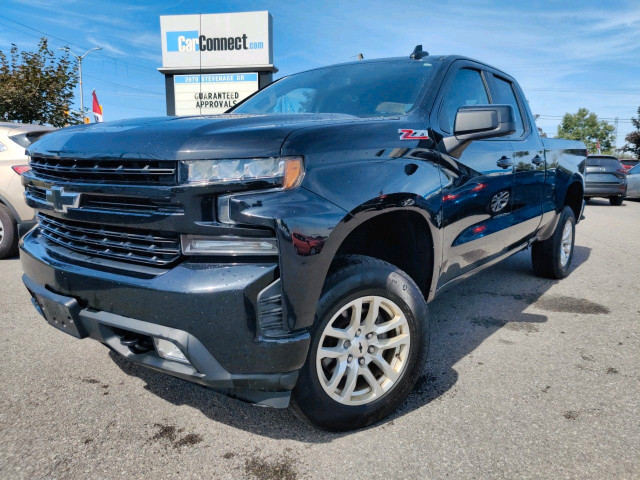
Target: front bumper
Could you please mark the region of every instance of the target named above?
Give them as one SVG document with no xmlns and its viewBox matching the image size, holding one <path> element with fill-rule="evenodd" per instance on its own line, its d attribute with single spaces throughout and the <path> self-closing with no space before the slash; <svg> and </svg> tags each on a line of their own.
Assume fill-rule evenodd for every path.
<svg viewBox="0 0 640 480">
<path fill-rule="evenodd" d="M 309 334 L 305 330 L 277 338 L 263 338 L 257 325 L 258 294 L 277 280 L 277 265 L 269 263 L 237 264 L 217 264 L 186 261 L 158 275 L 142 273 L 128 275 L 66 260 L 63 249 L 51 244 L 35 229 L 24 238 L 21 244 L 21 258 L 26 286 L 33 294 L 38 290 L 72 298 L 78 303 L 80 328 L 87 332 L 87 336 L 98 340 L 132 361 L 251 401 L 278 406 L 286 406 L 290 390 L 295 386 L 298 371 L 305 362 L 309 343 Z M 122 343 L 122 331 L 171 340 L 181 348 L 191 365 L 160 358 L 156 352 L 136 353 Z"/>
</svg>

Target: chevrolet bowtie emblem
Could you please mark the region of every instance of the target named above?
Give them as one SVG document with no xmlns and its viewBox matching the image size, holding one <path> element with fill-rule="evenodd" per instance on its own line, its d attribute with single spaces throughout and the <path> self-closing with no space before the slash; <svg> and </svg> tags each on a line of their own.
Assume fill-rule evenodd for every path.
<svg viewBox="0 0 640 480">
<path fill-rule="evenodd" d="M 52 205 L 55 211 L 65 213 L 67 212 L 69 208 L 78 208 L 79 206 L 81 194 L 79 193 L 65 192 L 63 187 L 56 186 L 52 186 L 51 189 L 46 191 L 46 201 Z"/>
</svg>

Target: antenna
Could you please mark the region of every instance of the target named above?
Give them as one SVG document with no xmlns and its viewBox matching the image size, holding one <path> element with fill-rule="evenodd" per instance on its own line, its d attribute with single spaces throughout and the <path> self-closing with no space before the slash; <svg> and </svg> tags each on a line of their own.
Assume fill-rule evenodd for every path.
<svg viewBox="0 0 640 480">
<path fill-rule="evenodd" d="M 424 57 L 429 55 L 429 53 L 425 51 L 423 51 L 422 46 L 421 44 L 415 47 L 411 55 L 410 56 L 411 59 L 418 60 L 423 58 Z"/>
</svg>

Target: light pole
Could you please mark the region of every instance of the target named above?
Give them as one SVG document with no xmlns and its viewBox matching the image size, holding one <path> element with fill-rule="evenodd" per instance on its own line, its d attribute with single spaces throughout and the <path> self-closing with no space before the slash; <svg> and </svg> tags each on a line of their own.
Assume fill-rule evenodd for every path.
<svg viewBox="0 0 640 480">
<path fill-rule="evenodd" d="M 65 51 L 73 55 L 77 59 L 78 63 L 79 80 L 80 92 L 80 101 L 82 120 L 83 125 L 84 123 L 85 117 L 83 97 L 82 67 L 82 61 L 87 55 L 93 51 L 102 50 L 102 47 L 95 47 L 87 51 L 82 55 L 78 55 L 73 52 L 70 48 L 66 47 L 62 47 L 59 49 Z"/>
</svg>

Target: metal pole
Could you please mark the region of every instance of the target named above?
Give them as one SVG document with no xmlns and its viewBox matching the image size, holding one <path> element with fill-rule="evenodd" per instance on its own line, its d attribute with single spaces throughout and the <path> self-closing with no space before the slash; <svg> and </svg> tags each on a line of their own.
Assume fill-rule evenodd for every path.
<svg viewBox="0 0 640 480">
<path fill-rule="evenodd" d="M 87 55 L 93 51 L 102 50 L 102 47 L 95 47 L 87 51 L 82 55 L 77 55 L 67 47 L 61 47 L 60 50 L 64 50 L 72 55 L 77 59 L 78 63 L 79 80 L 80 94 L 80 102 L 82 123 L 84 123 L 85 117 L 83 95 L 82 67 L 82 61 Z"/>
<path fill-rule="evenodd" d="M 83 97 L 83 92 L 82 71 L 82 57 L 79 57 L 78 62 L 79 77 L 80 97 L 80 102 L 82 117 L 82 122 L 84 125 L 85 115 Z"/>
</svg>

